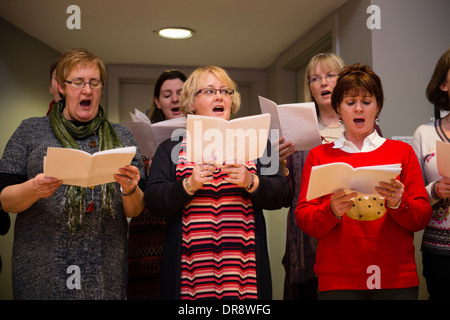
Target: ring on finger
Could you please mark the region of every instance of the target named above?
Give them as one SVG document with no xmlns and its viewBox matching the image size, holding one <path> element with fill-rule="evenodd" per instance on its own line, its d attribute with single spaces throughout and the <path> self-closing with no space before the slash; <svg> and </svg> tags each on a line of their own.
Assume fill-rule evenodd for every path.
<svg viewBox="0 0 450 320">
<path fill-rule="evenodd" d="M 391 197 L 394 197 L 395 196 L 395 192 L 392 192 L 391 195 Z"/>
<path fill-rule="evenodd" d="M 127 183 L 129 185 L 131 185 L 133 181 L 131 178 Z"/>
<path fill-rule="evenodd" d="M 201 175 L 201 177 L 204 178 L 204 174 L 202 170 Z"/>
</svg>

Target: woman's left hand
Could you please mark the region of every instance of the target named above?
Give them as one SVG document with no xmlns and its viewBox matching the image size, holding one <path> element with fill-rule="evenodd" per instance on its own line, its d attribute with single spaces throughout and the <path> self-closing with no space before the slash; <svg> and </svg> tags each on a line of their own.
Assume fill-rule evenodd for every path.
<svg viewBox="0 0 450 320">
<path fill-rule="evenodd" d="M 228 177 L 225 177 L 224 180 L 230 183 L 236 184 L 238 186 L 244 188 L 246 188 L 249 184 L 251 180 L 251 175 L 252 175 L 244 164 L 234 164 L 230 165 L 226 165 L 222 167 L 221 171 L 228 174 Z"/>
<path fill-rule="evenodd" d="M 134 166 L 130 165 L 128 165 L 124 167 L 119 169 L 120 174 L 115 174 L 114 176 L 115 180 L 119 183 L 122 188 L 122 193 L 127 194 L 133 191 L 138 184 L 140 180 L 140 173 L 138 168 Z"/>
<path fill-rule="evenodd" d="M 400 203 L 402 199 L 404 191 L 404 186 L 399 180 L 393 179 L 392 178 L 391 183 L 384 182 L 380 182 L 380 186 L 376 187 L 376 189 L 380 196 L 384 197 L 386 200 L 388 205 L 393 208 L 397 207 Z"/>
</svg>

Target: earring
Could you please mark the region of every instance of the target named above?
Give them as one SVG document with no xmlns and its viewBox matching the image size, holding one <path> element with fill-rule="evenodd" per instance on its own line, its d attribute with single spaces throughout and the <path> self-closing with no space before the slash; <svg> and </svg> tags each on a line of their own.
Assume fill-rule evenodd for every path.
<svg viewBox="0 0 450 320">
<path fill-rule="evenodd" d="M 342 118 L 341 115 L 338 114 L 338 121 L 340 125 L 343 125 L 344 123 Z"/>
<path fill-rule="evenodd" d="M 375 123 L 378 127 L 379 124 L 379 121 L 378 114 L 375 119 Z"/>
</svg>

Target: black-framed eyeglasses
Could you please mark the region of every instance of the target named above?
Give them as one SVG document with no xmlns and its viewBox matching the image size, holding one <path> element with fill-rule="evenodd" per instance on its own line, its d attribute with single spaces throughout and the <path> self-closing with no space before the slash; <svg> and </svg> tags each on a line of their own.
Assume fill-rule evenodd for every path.
<svg viewBox="0 0 450 320">
<path fill-rule="evenodd" d="M 80 89 L 84 88 L 87 83 L 88 83 L 91 89 L 100 89 L 102 88 L 104 84 L 99 80 L 92 80 L 88 81 L 78 80 L 73 80 L 71 81 L 65 80 L 65 82 L 70 84 L 73 88 Z"/>
<path fill-rule="evenodd" d="M 195 95 L 197 95 L 201 93 L 207 96 L 213 96 L 217 94 L 217 92 L 220 92 L 220 94 L 226 96 L 230 96 L 234 94 L 234 89 L 226 88 L 217 89 L 213 88 L 205 88 L 197 91 Z"/>
</svg>

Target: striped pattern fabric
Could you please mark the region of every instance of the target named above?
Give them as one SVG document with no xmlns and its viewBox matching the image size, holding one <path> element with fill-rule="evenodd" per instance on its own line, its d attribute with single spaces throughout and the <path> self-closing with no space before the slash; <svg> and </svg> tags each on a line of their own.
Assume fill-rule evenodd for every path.
<svg viewBox="0 0 450 320">
<path fill-rule="evenodd" d="M 181 299 L 257 299 L 256 259 L 255 254 L 255 222 L 251 200 L 243 189 L 233 184 L 227 183 L 222 179 L 227 175 L 218 170 L 214 175 L 211 183 L 205 185 L 195 193 L 195 198 L 184 207 L 182 221 L 181 288 Z M 186 162 L 185 148 L 181 149 L 176 171 L 177 180 L 191 176 L 194 164 Z M 256 166 L 252 161 L 245 165 L 252 172 L 256 173 Z"/>
</svg>

